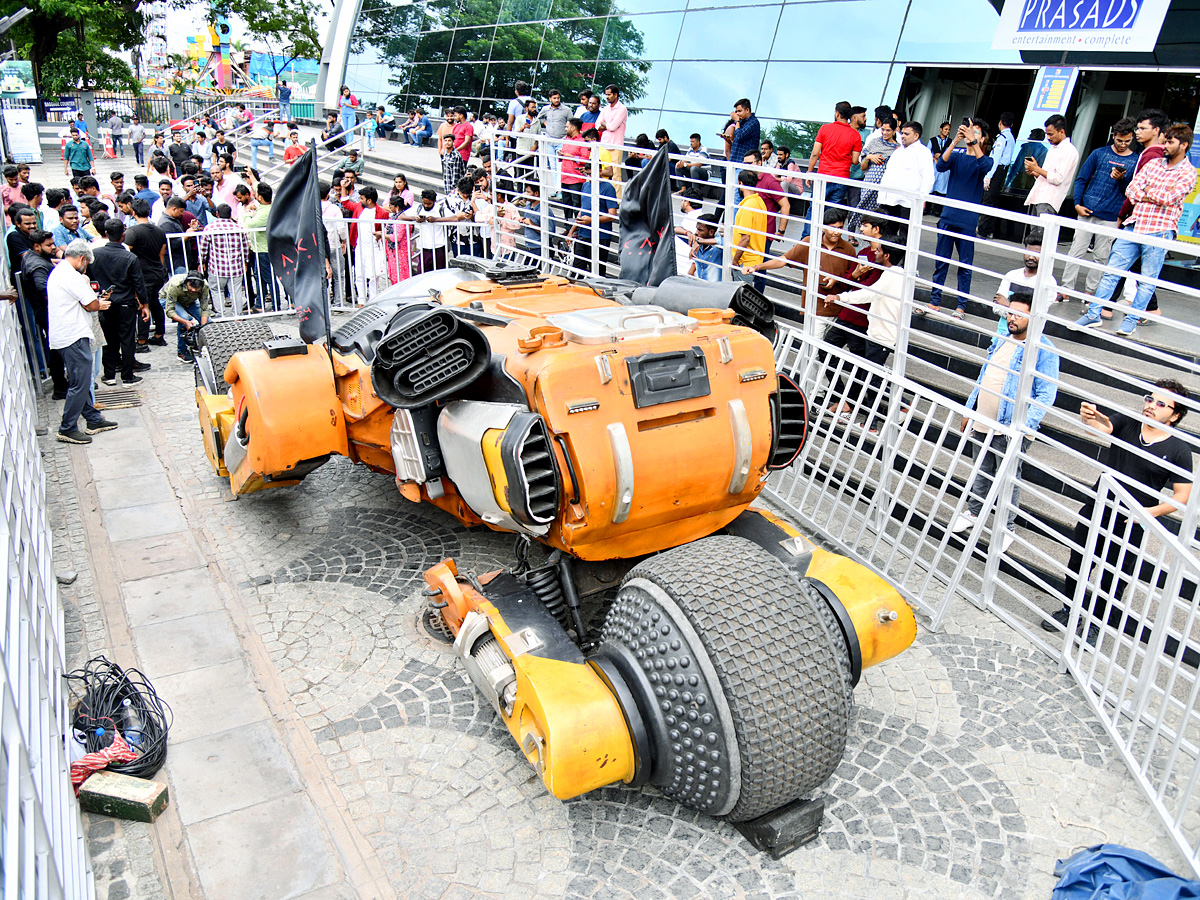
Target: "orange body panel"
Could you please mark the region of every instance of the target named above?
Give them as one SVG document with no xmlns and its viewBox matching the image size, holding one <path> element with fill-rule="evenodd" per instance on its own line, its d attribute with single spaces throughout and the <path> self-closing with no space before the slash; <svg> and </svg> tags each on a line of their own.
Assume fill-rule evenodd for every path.
<svg viewBox="0 0 1200 900">
<path fill-rule="evenodd" d="M 303 461 L 331 454 L 348 455 L 347 434 L 342 406 L 334 387 L 328 354 L 321 345 L 309 345 L 305 354 L 271 359 L 264 349 L 234 354 L 223 375 L 231 387 L 236 420 L 248 410 L 246 429 L 250 437 L 247 455 L 230 475 L 234 494 L 245 493 L 254 485 L 267 486 L 260 477 L 265 473 L 276 482 L 287 481 L 287 473 Z M 265 440 L 253 440 L 256 433 L 270 436 Z"/>
<path fill-rule="evenodd" d="M 751 329 L 728 324 L 729 314 L 704 310 L 691 332 L 626 336 L 613 343 L 570 342 L 545 317 L 588 309 L 629 309 L 631 319 L 651 317 L 600 296 L 589 288 L 554 276 L 526 286 L 467 281 L 441 295 L 443 305 L 462 306 L 512 319 L 508 324 L 482 326 L 493 353 L 503 355 L 505 370 L 546 423 L 563 486 L 559 516 L 543 540 L 583 559 L 607 559 L 651 553 L 703 537 L 733 520 L 762 490 L 772 439 L 769 397 L 776 384 L 771 344 Z M 301 462 L 335 452 L 379 471 L 395 472 L 390 445 L 393 409 L 373 391 L 369 364 L 356 355 L 333 352 L 333 365 L 322 346 L 311 346 L 307 355 L 268 359 L 265 350 L 236 354 L 228 369 L 236 414 L 249 407 L 250 452 L 230 477 L 236 494 L 279 483 Z M 708 395 L 636 408 L 627 358 L 693 348 L 703 352 L 710 387 Z M 432 499 L 426 485 L 418 495 L 471 526 L 481 522 L 448 479 L 442 478 L 442 495 Z M 403 491 L 411 499 L 417 484 Z"/>
</svg>

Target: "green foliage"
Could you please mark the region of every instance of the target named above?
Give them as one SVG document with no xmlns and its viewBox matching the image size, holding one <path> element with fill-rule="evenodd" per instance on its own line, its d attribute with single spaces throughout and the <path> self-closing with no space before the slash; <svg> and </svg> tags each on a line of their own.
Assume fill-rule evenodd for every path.
<svg viewBox="0 0 1200 900">
<path fill-rule="evenodd" d="M 28 58 L 33 63 L 34 77 L 40 93 L 47 96 L 76 88 L 71 75 L 97 89 L 128 90 L 136 85 L 128 66 L 104 53 L 105 49 L 117 51 L 138 47 L 143 42 L 144 18 L 138 7 L 138 0 L 1 0 L 0 12 L 7 14 L 27 5 L 33 13 L 16 25 L 9 34 L 20 57 Z"/>
<path fill-rule="evenodd" d="M 806 121 L 796 122 L 777 122 L 765 134 L 765 138 L 771 141 L 775 147 L 786 146 L 791 149 L 791 158 L 799 164 L 803 165 L 808 159 L 811 154 L 817 133 L 823 123 Z"/>
<path fill-rule="evenodd" d="M 610 0 L 554 0 L 554 16 L 571 19 L 546 28 L 542 22 L 550 13 L 551 0 L 475 0 L 460 7 L 460 0 L 419 0 L 409 6 L 363 9 L 351 46 L 352 53 L 372 48 L 389 66 L 387 102 L 403 110 L 417 103 L 427 106 L 463 104 L 475 110 L 481 97 L 498 99 L 501 111 L 517 80 L 527 81 L 541 97 L 553 87 L 562 91 L 568 103 L 581 90 L 610 82 L 619 85 L 623 100 L 631 107 L 645 92 L 649 64 L 643 61 L 644 45 L 641 33 L 628 19 L 609 19 L 605 27 Z M 618 61 L 596 64 L 598 57 Z M 421 65 L 447 62 L 451 65 Z"/>
<path fill-rule="evenodd" d="M 61 36 L 53 54 L 43 60 L 41 66 L 41 90 L 48 95 L 58 95 L 78 89 L 140 93 L 140 85 L 128 64 L 108 52 L 105 44 L 89 30 L 85 30 L 85 40 L 81 45 L 74 34 Z"/>
</svg>

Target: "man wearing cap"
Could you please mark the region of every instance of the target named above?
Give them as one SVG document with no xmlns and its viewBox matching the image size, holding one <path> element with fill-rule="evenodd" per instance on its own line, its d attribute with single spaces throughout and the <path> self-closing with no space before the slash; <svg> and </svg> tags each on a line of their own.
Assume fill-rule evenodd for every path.
<svg viewBox="0 0 1200 900">
<path fill-rule="evenodd" d="M 192 357 L 185 341 L 185 333 L 198 325 L 207 324 L 211 311 L 211 301 L 210 290 L 202 274 L 197 270 L 192 269 L 183 274 L 172 276 L 163 287 L 160 293 L 166 316 L 177 323 L 177 351 L 181 362 L 191 363 Z"/>
</svg>

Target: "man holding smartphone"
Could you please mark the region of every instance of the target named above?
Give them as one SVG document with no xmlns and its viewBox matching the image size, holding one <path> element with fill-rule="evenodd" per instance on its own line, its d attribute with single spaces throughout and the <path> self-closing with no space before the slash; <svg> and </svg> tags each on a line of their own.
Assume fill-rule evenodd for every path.
<svg viewBox="0 0 1200 900">
<path fill-rule="evenodd" d="M 86 445 L 91 443 L 91 435 L 115 429 L 117 424 L 105 419 L 90 401 L 93 373 L 92 367 L 94 334 L 89 312 L 108 309 L 110 301 L 106 295 L 97 296 L 83 272 L 94 254 L 88 243 L 78 240 L 68 244 L 61 260 L 47 278 L 47 289 L 49 316 L 48 345 L 62 354 L 68 381 L 68 388 L 57 438 L 61 442 Z M 80 414 L 87 424 L 82 432 L 78 427 Z"/>
<path fill-rule="evenodd" d="M 1079 164 L 1079 153 L 1067 135 L 1065 117 L 1055 114 L 1044 120 L 1046 139 L 1051 145 L 1043 163 L 1039 165 L 1034 157 L 1027 157 L 1022 161 L 1027 174 L 1037 177 L 1025 201 L 1026 211 L 1031 217 L 1046 214 L 1058 215 Z"/>
<path fill-rule="evenodd" d="M 1133 173 L 1129 170 L 1133 155 L 1131 147 L 1134 136 L 1135 122 L 1126 116 L 1116 122 L 1112 129 L 1111 144 L 1092 151 L 1080 169 L 1074 187 L 1075 207 L 1079 221 L 1116 228 L 1119 212 L 1125 199 L 1124 192 Z M 1063 271 L 1063 287 L 1075 290 L 1080 264 L 1074 261 L 1085 257 L 1093 240 L 1092 259 L 1101 264 L 1107 262 L 1114 238 L 1077 227 L 1069 253 L 1070 260 Z M 1094 295 L 1099 286 L 1103 273 L 1099 268 L 1088 268 L 1085 284 L 1087 294 Z"/>
</svg>

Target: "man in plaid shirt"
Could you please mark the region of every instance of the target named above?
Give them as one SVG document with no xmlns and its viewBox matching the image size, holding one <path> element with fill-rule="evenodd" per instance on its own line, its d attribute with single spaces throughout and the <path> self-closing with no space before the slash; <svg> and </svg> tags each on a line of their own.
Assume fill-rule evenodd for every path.
<svg viewBox="0 0 1200 900">
<path fill-rule="evenodd" d="M 200 269 L 215 285 L 214 293 L 220 313 L 224 313 L 224 302 L 222 298 L 227 298 L 235 316 L 246 313 L 245 271 L 249 244 L 246 232 L 232 220 L 232 210 L 228 204 L 220 204 L 217 208 L 215 219 L 204 228 L 200 240 Z"/>
<path fill-rule="evenodd" d="M 1164 147 L 1166 157 L 1151 160 L 1135 176 L 1126 191 L 1126 196 L 1135 206 L 1126 227 L 1132 222 L 1134 233 L 1169 241 L 1174 240 L 1185 197 L 1191 192 L 1197 182 L 1197 172 L 1186 157 L 1193 139 L 1192 129 L 1185 124 L 1176 124 L 1169 129 Z M 1158 278 L 1167 250 L 1117 237 L 1108 260 L 1109 267 L 1126 271 L 1140 258 L 1142 274 L 1150 279 Z M 1111 299 L 1121 276 L 1106 272 L 1087 312 L 1075 323 L 1078 327 L 1097 328 L 1101 326 L 1101 310 L 1105 302 Z M 1140 280 L 1132 307 L 1139 312 L 1145 310 L 1155 287 L 1150 281 Z M 1139 315 L 1128 313 L 1116 333 L 1131 336 L 1139 320 Z"/>
</svg>

